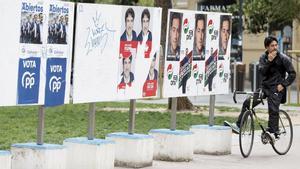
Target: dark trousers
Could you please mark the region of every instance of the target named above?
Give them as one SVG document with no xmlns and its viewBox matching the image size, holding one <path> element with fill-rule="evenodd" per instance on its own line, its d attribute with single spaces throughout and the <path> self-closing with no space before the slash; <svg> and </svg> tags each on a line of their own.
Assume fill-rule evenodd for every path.
<svg viewBox="0 0 300 169">
<path fill-rule="evenodd" d="M 281 92 L 270 92 L 269 96 L 267 96 L 268 108 L 269 117 L 268 124 L 269 131 L 273 133 L 279 130 L 278 128 L 279 118 L 279 108 L 281 100 L 283 96 L 283 93 Z M 242 118 L 242 117 L 245 111 L 250 109 L 250 98 L 248 98 L 244 101 L 243 106 L 241 112 L 236 123 L 239 128 L 240 126 Z M 261 103 L 260 98 L 258 101 L 258 94 L 254 94 L 253 101 L 253 107 L 254 107 Z"/>
</svg>

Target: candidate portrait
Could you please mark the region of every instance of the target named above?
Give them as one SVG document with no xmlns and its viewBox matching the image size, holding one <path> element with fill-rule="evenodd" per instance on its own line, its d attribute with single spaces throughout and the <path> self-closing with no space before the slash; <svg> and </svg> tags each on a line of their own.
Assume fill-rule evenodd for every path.
<svg viewBox="0 0 300 169">
<path fill-rule="evenodd" d="M 179 61 L 180 55 L 180 40 L 181 32 L 182 14 L 180 13 L 172 12 L 170 13 L 169 26 L 169 34 L 168 41 L 167 60 L 169 61 Z"/>
<path fill-rule="evenodd" d="M 228 43 L 230 38 L 231 30 L 231 17 L 228 15 L 221 15 L 220 20 L 220 29 L 219 46 L 219 60 L 224 60 L 224 55 L 226 55 L 228 50 L 228 45 L 231 45 L 229 44 Z"/>
<path fill-rule="evenodd" d="M 197 61 L 201 60 L 205 60 L 205 51 L 206 33 L 206 15 L 204 14 L 196 14 L 195 17 L 195 34 L 194 38 L 193 55 L 193 60 Z"/>
</svg>

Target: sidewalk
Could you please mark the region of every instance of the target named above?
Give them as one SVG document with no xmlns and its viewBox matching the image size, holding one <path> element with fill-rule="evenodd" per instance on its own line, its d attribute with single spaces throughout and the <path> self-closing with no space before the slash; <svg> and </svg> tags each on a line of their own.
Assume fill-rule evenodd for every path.
<svg viewBox="0 0 300 169">
<path fill-rule="evenodd" d="M 229 94 L 220 95 L 216 95 L 215 106 L 223 106 L 240 108 L 245 98 L 245 96 L 237 96 L 237 104 L 234 103 L 233 98 L 233 94 L 230 90 Z M 210 96 L 195 96 L 191 97 L 188 97 L 193 104 L 196 105 L 209 105 Z M 161 99 L 153 100 L 155 99 L 151 100 L 137 100 L 137 102 L 149 103 L 166 104 L 168 103 L 168 99 Z M 297 94 L 295 85 L 294 83 L 291 92 L 291 103 L 297 103 Z M 281 105 L 281 107 L 282 109 L 287 111 L 291 110 L 291 111 L 295 110 L 296 111 L 300 111 L 300 107 L 290 106 L 285 105 Z M 245 81 L 244 91 L 251 91 L 251 85 L 250 81 L 246 80 Z M 261 105 L 261 104 L 256 108 L 260 108 L 267 109 L 267 103 L 264 104 L 266 105 Z"/>
<path fill-rule="evenodd" d="M 278 155 L 274 152 L 270 144 L 264 145 L 260 142 L 259 134 L 256 134 L 252 152 L 249 158 L 243 158 L 240 152 L 238 144 L 238 136 L 233 134 L 232 143 L 232 154 L 230 155 L 219 156 L 207 155 L 194 155 L 193 161 L 189 162 L 176 162 L 154 161 L 153 166 L 144 168 L 145 169 L 282 169 L 286 168 L 291 169 L 298 169 L 300 166 L 299 158 L 300 160 L 300 126 L 294 126 L 294 135 L 293 144 L 290 150 L 287 154 L 282 156 Z M 115 169 L 126 169 L 119 167 L 115 167 Z"/>
</svg>

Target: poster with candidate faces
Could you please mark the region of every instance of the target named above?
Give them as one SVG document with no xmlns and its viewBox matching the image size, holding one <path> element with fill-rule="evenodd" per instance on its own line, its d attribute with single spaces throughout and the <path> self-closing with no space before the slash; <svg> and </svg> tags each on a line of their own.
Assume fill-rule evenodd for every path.
<svg viewBox="0 0 300 169">
<path fill-rule="evenodd" d="M 231 18 L 231 14 L 194 11 L 178 10 L 169 10 L 168 19 L 167 38 L 165 56 L 165 65 L 163 87 L 163 97 L 197 96 L 201 95 L 220 94 L 225 94 L 229 92 L 230 55 L 231 33 L 231 26 L 232 22 Z"/>
<path fill-rule="evenodd" d="M 73 102 L 78 103 L 104 101 L 122 100 L 152 97 L 158 97 L 159 56 L 160 42 L 161 14 L 161 9 L 157 8 L 109 5 L 99 4 L 83 4 L 79 3 L 78 6 L 76 26 L 75 45 L 74 73 L 73 84 Z"/>
<path fill-rule="evenodd" d="M 60 1 L 24 0 L 13 0 L 9 1 L 1 1 L 1 14 L 0 18 L 6 26 L 1 26 L 0 30 L 0 34 L 3 38 L 0 40 L 1 74 L 5 72 L 5 77 L 7 77 L 6 83 L 1 83 L 0 88 L 2 94 L 0 98 L 0 105 L 6 106 L 15 105 L 30 105 L 35 104 L 49 106 L 53 106 L 63 104 L 69 102 L 69 90 L 71 61 L 72 43 L 55 44 L 51 44 L 47 41 L 49 32 L 49 18 L 54 14 L 60 14 L 67 15 L 70 20 L 60 25 L 67 23 L 73 25 L 74 4 Z M 66 41 L 72 42 L 72 36 L 62 36 L 65 35 L 72 35 L 73 28 L 71 25 L 69 28 L 63 27 L 57 32 L 62 32 L 60 37 L 66 37 Z"/>
</svg>

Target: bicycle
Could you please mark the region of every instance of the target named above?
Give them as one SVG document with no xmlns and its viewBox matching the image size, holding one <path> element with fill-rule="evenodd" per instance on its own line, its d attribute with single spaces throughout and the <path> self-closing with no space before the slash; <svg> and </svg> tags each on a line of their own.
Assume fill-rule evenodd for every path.
<svg viewBox="0 0 300 169">
<path fill-rule="evenodd" d="M 254 94 L 258 94 L 258 98 L 264 105 L 263 98 L 263 94 L 261 89 L 259 92 L 251 92 L 235 91 L 233 97 L 234 102 L 237 103 L 236 98 L 236 94 L 247 94 L 250 99 L 250 110 L 246 110 L 243 115 L 240 126 L 239 137 L 239 143 L 240 151 L 243 157 L 246 158 L 250 155 L 253 146 L 254 136 L 255 122 L 258 124 L 262 131 L 261 136 L 261 142 L 264 144 L 270 144 L 275 152 L 279 155 L 285 155 L 290 149 L 292 144 L 293 136 L 293 128 L 291 120 L 288 114 L 283 110 L 279 110 L 279 131 L 276 136 L 276 139 L 273 139 L 269 132 L 267 132 L 265 128 L 259 119 L 256 114 L 253 106 Z"/>
</svg>

